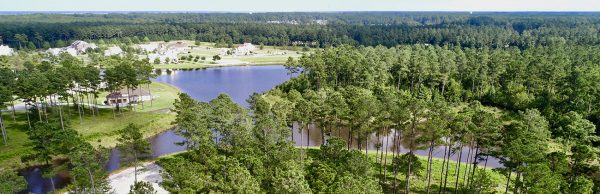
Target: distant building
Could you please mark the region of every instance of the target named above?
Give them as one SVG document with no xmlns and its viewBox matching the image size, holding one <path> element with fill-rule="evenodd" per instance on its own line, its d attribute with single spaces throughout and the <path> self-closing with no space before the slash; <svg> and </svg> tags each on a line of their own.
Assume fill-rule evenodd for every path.
<svg viewBox="0 0 600 194">
<path fill-rule="evenodd" d="M 14 53 L 13 49 L 8 46 L 4 45 L 0 45 L 0 56 L 12 56 Z"/>
<path fill-rule="evenodd" d="M 46 53 L 47 53 L 54 56 L 58 56 L 63 49 L 59 48 L 51 48 L 47 50 Z"/>
<path fill-rule="evenodd" d="M 70 46 L 62 48 L 51 48 L 45 51 L 51 55 L 55 56 L 59 56 L 61 52 L 65 52 L 73 56 L 77 56 L 77 55 L 85 53 L 88 49 L 94 49 L 98 48 L 95 44 L 86 42 L 84 41 L 78 40 L 73 42 Z"/>
<path fill-rule="evenodd" d="M 237 55 L 247 55 L 251 53 L 252 51 L 256 50 L 256 46 L 255 46 L 251 43 L 245 43 L 241 45 L 238 45 L 234 50 L 234 54 Z"/>
<path fill-rule="evenodd" d="M 71 55 L 72 56 L 76 56 L 81 52 L 79 52 L 74 48 L 68 47 L 63 51 Z"/>
<path fill-rule="evenodd" d="M 106 99 L 105 104 L 108 105 L 127 105 L 131 103 L 138 103 L 144 101 L 148 101 L 152 99 L 152 97 L 149 91 L 142 89 L 139 88 L 134 90 L 132 89 L 123 89 L 119 91 L 111 93 L 106 96 Z"/>
<path fill-rule="evenodd" d="M 98 47 L 93 43 L 88 43 L 84 41 L 78 40 L 76 41 L 75 41 L 66 49 L 71 48 L 72 48 L 79 54 L 85 53 L 88 49 L 94 49 Z"/>
<path fill-rule="evenodd" d="M 158 44 L 152 43 L 148 43 L 150 44 L 142 44 L 138 45 L 139 48 L 147 52 L 153 52 L 157 51 L 158 47 Z"/>
<path fill-rule="evenodd" d="M 149 52 L 153 52 L 152 54 L 148 54 L 148 59 L 150 63 L 154 63 L 158 59 L 161 64 L 170 63 L 178 63 L 178 53 L 184 52 L 190 48 L 186 43 L 182 42 L 176 42 L 174 43 L 163 43 L 143 45 L 138 45 L 143 49 Z"/>
<path fill-rule="evenodd" d="M 167 47 L 165 48 L 167 51 L 182 52 L 190 48 L 188 46 L 186 43 L 182 42 L 175 42 L 177 43 L 173 43 L 169 44 L 163 46 Z"/>
<path fill-rule="evenodd" d="M 106 48 L 108 49 L 104 51 L 104 55 L 107 56 L 119 55 L 123 53 L 122 49 L 120 47 L 116 46 L 112 46 L 108 48 Z"/>
<path fill-rule="evenodd" d="M 73 48 L 68 47 L 64 48 L 50 48 L 45 52 L 53 56 L 59 56 L 61 52 L 62 53 L 67 53 L 71 55 L 72 56 L 77 56 L 78 52 Z"/>
<path fill-rule="evenodd" d="M 319 25 L 327 25 L 328 24 L 328 20 L 314 20 L 315 23 Z"/>
</svg>

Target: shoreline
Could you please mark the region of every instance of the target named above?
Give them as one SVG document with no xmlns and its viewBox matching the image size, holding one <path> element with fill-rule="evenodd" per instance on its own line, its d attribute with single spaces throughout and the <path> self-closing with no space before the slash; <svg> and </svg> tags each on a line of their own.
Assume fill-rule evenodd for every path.
<svg viewBox="0 0 600 194">
<path fill-rule="evenodd" d="M 175 70 L 179 70 L 186 69 L 184 70 L 191 69 L 201 69 L 216 68 L 229 67 L 250 66 L 275 66 L 282 65 L 286 62 L 273 62 L 271 63 L 263 63 L 243 64 L 216 64 L 204 65 L 204 64 L 196 66 L 190 67 L 182 67 L 177 65 L 179 64 L 165 65 L 151 65 L 153 66 L 153 70 L 169 70 L 167 69 Z"/>
</svg>

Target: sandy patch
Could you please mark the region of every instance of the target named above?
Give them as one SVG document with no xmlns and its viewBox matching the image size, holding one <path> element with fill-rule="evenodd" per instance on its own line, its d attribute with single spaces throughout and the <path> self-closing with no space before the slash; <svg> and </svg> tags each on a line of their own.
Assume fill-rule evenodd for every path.
<svg viewBox="0 0 600 194">
<path fill-rule="evenodd" d="M 145 163 L 140 167 L 138 167 L 138 173 L 137 177 L 138 181 L 145 181 L 151 183 L 158 194 L 168 194 L 168 192 L 158 185 L 162 182 L 162 178 L 159 172 L 162 168 L 158 165 L 152 162 L 153 163 Z M 110 175 L 109 178 L 110 185 L 116 194 L 126 194 L 130 191 L 130 187 L 134 182 L 134 168 L 132 167 L 123 170 L 117 173 Z"/>
</svg>

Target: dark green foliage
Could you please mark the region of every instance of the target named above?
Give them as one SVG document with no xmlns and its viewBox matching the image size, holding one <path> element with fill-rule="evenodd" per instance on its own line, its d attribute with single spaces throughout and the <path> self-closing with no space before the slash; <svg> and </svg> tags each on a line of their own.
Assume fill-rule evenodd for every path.
<svg viewBox="0 0 600 194">
<path fill-rule="evenodd" d="M 380 193 L 381 188 L 368 172 L 371 167 L 371 163 L 365 155 L 356 150 L 347 150 L 345 141 L 337 137 L 333 137 L 327 140 L 327 144 L 322 145 L 318 157 L 312 164 L 308 166 L 308 174 L 307 178 L 311 188 L 314 193 L 332 192 L 335 193 L 365 193 Z"/>
<path fill-rule="evenodd" d="M 407 153 L 400 156 L 401 157 L 394 158 L 393 164 L 398 166 L 400 172 L 405 173 L 407 173 L 409 164 L 410 164 L 411 169 L 410 174 L 410 176 L 416 176 L 421 171 L 425 168 L 421 162 L 422 161 L 418 160 L 417 156 L 412 153 Z"/>
<path fill-rule="evenodd" d="M 15 171 L 8 169 L 0 168 L 0 193 L 16 193 L 22 191 L 26 189 L 27 183 L 24 177 L 19 176 Z"/>
<path fill-rule="evenodd" d="M 157 193 L 150 182 L 141 181 L 136 183 L 130 187 L 130 194 L 155 194 Z"/>
<path fill-rule="evenodd" d="M 150 144 L 148 140 L 144 138 L 139 126 L 134 124 L 130 124 L 122 129 L 118 131 L 119 138 L 117 138 L 118 142 L 117 146 L 121 152 L 121 158 L 127 163 L 129 163 L 134 166 L 134 183 L 137 183 L 137 167 L 140 165 L 138 161 L 141 158 L 146 157 L 146 155 L 151 153 L 151 149 Z"/>
<path fill-rule="evenodd" d="M 128 126 L 118 131 L 119 136 L 118 139 L 119 143 L 117 147 L 121 150 L 122 156 L 126 159 L 133 160 L 137 160 L 138 158 L 150 153 L 150 145 L 148 140 L 144 139 L 142 132 L 140 131 L 140 127 L 134 124 L 129 124 Z"/>
<path fill-rule="evenodd" d="M 54 43 L 53 47 L 65 47 L 64 41 L 98 39 L 107 38 L 115 40 L 121 38 L 123 43 L 129 43 L 139 37 L 144 37 L 144 42 L 183 39 L 189 39 L 207 42 L 218 42 L 219 47 L 246 42 L 263 43 L 267 45 L 325 47 L 343 44 L 372 46 L 383 45 L 391 47 L 401 44 L 461 45 L 467 47 L 486 47 L 501 48 L 507 45 L 525 48 L 541 45 L 547 46 L 559 41 L 590 45 L 595 45 L 600 41 L 592 29 L 599 23 L 594 13 L 572 15 L 536 13 L 479 13 L 475 14 L 461 13 L 416 13 L 386 12 L 384 13 L 259 13 L 251 14 L 235 13 L 157 14 L 137 13 L 101 15 L 92 14 L 64 15 L 48 15 L 44 14 L 5 16 L 0 17 L 0 29 L 6 29 L 0 35 L 5 38 L 4 44 L 10 44 L 14 47 L 25 47 L 28 42 L 48 41 Z M 267 21 L 296 21 L 300 25 L 280 24 L 271 24 Z M 327 21 L 327 25 L 318 25 L 314 24 L 317 19 Z"/>
</svg>

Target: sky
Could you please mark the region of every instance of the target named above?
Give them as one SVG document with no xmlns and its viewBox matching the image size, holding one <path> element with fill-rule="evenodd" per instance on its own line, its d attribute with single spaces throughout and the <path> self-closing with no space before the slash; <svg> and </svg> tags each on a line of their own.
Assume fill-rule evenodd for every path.
<svg viewBox="0 0 600 194">
<path fill-rule="evenodd" d="M 335 11 L 600 11 L 600 0 L 0 0 L 0 11 L 206 11 L 229 12 L 289 12 L 312 11 L 330 12 Z"/>
</svg>

